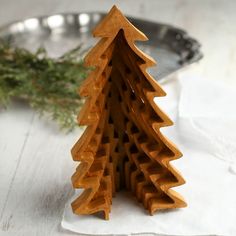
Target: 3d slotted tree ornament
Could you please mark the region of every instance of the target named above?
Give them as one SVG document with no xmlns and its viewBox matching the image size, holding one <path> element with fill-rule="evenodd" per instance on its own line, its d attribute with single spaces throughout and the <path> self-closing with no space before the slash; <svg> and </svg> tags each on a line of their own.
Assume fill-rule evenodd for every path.
<svg viewBox="0 0 236 236">
<path fill-rule="evenodd" d="M 185 207 L 186 203 L 180 195 L 170 188 L 181 185 L 185 182 L 175 168 L 169 162 L 182 156 L 182 155 L 175 145 L 168 140 L 160 131 L 161 127 L 172 125 L 172 121 L 165 114 L 154 102 L 154 97 L 166 95 L 160 86 L 145 70 L 149 67 L 155 65 L 155 61 L 139 50 L 133 43 L 137 40 L 147 40 L 146 36 L 132 25 L 124 16 L 115 5 L 108 14 L 93 31 L 94 36 L 102 38 L 88 54 L 85 59 L 85 65 L 95 68 L 89 75 L 80 88 L 80 95 L 87 98 L 78 118 L 79 124 L 88 126 L 72 150 L 73 160 L 81 162 L 72 177 L 73 188 L 82 188 L 83 192 L 71 203 L 74 214 L 93 214 L 99 212 L 104 212 L 104 217 L 108 220 L 111 209 L 112 198 L 116 192 L 122 189 L 130 190 L 151 214 L 160 209 L 165 209 Z"/>
</svg>

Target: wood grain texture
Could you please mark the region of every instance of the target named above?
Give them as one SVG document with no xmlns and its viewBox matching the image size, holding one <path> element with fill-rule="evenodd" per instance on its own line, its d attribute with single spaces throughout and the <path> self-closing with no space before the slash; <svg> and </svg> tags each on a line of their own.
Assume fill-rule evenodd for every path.
<svg viewBox="0 0 236 236">
<path fill-rule="evenodd" d="M 169 118 L 154 102 L 154 98 L 167 95 L 146 69 L 155 65 L 155 61 L 135 46 L 135 41 L 146 41 L 147 37 L 130 23 L 115 5 L 93 31 L 94 37 L 101 37 L 100 41 L 92 48 L 85 58 L 85 66 L 95 68 L 80 87 L 80 96 L 87 98 L 78 118 L 79 124 L 88 126 L 85 131 L 72 150 L 73 160 L 81 162 L 72 177 L 73 188 L 83 188 L 83 192 L 72 203 L 73 212 L 77 215 L 104 212 L 104 218 L 108 220 L 111 210 L 112 196 L 122 189 L 130 190 L 151 214 L 159 210 L 185 207 L 186 204 L 181 196 L 171 188 L 181 185 L 185 182 L 181 175 L 175 170 L 170 161 L 180 158 L 182 155 L 178 148 L 174 145 L 160 132 L 160 128 L 174 124 Z"/>
<path fill-rule="evenodd" d="M 0 231 L 0 235 L 74 235 L 59 229 L 60 221 L 66 199 L 71 193 L 70 176 L 75 167 L 68 150 L 78 137 L 78 129 L 75 133 L 68 135 L 61 134 L 53 124 L 37 117 L 27 106 L 15 103 L 10 110 L 0 112 Z M 15 0 L 0 0 L 0 24 L 4 24 L 15 20 L 38 15 L 52 14 L 60 12 L 95 11 L 108 11 L 115 2 L 126 14 L 151 20 L 172 24 L 185 29 L 202 43 L 203 47 L 204 59 L 197 65 L 184 71 L 189 75 L 196 74 L 211 79 L 224 81 L 229 84 L 236 85 L 236 72 L 235 68 L 236 60 L 236 16 L 235 12 L 236 6 L 236 0 L 202 0 L 198 1 L 188 0 L 169 0 L 165 1 L 157 0 L 132 0 L 122 1 L 100 0 L 98 5 L 94 1 L 72 0 L 33 0 L 19 0 L 16 5 Z"/>
</svg>

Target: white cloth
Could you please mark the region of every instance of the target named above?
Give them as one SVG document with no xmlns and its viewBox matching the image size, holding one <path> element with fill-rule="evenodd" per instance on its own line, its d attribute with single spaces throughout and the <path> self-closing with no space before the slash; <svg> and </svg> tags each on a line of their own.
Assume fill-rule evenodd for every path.
<svg viewBox="0 0 236 236">
<path fill-rule="evenodd" d="M 183 78 L 180 80 L 174 80 L 162 85 L 169 95 L 166 97 L 154 99 L 161 108 L 175 121 L 175 125 L 171 127 L 163 128 L 162 132 L 175 142 L 184 155 L 182 159 L 171 162 L 182 174 L 186 180 L 186 184 L 175 189 L 184 196 L 188 204 L 187 208 L 162 212 L 158 212 L 153 216 L 149 216 L 142 206 L 128 193 L 119 193 L 113 200 L 112 209 L 109 222 L 93 216 L 78 216 L 73 214 L 70 207 L 71 198 L 66 205 L 61 225 L 65 229 L 79 233 L 90 234 L 119 234 L 126 235 L 133 234 L 150 233 L 172 235 L 219 235 L 236 236 L 236 230 L 236 122 L 236 91 L 221 84 L 203 79 L 195 78 Z"/>
</svg>

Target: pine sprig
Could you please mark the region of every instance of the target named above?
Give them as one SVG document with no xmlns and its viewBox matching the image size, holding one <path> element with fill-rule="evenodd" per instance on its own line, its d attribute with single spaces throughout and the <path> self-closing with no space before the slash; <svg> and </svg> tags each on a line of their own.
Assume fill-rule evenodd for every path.
<svg viewBox="0 0 236 236">
<path fill-rule="evenodd" d="M 0 106 L 7 107 L 13 97 L 27 99 L 31 107 L 32 107 L 42 115 L 49 114 L 53 120 L 56 120 L 59 124 L 61 128 L 65 128 L 71 131 L 76 125 L 76 117 L 83 102 L 77 92 L 79 86 L 86 76 L 89 70 L 83 66 L 83 62 L 81 58 L 82 54 L 80 46 L 66 53 L 61 57 L 56 59 L 50 58 L 47 54 L 46 50 L 42 48 L 38 49 L 36 53 L 32 53 L 25 49 L 13 47 L 4 41 L 0 41 Z"/>
</svg>

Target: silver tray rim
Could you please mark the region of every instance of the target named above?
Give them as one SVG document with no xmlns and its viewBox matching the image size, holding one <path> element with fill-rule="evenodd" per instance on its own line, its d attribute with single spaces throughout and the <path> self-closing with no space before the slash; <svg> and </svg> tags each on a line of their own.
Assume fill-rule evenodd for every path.
<svg viewBox="0 0 236 236">
<path fill-rule="evenodd" d="M 180 65 L 176 71 L 190 64 L 197 62 L 203 58 L 203 54 L 201 50 L 201 45 L 198 40 L 192 37 L 183 29 L 173 25 L 157 22 L 150 20 L 145 19 L 126 15 L 127 18 L 136 26 L 137 23 L 147 25 L 158 28 L 162 28 L 171 33 L 172 34 L 171 38 L 173 46 L 171 44 L 172 49 L 179 55 L 180 59 L 179 63 Z M 49 14 L 42 15 L 29 17 L 20 20 L 16 20 L 0 26 L 0 38 L 3 39 L 10 35 L 10 31 L 11 27 L 15 25 L 15 24 L 24 23 L 30 20 L 35 19 L 39 21 L 39 22 L 46 21 L 51 17 L 58 16 L 63 17 L 61 18 L 66 19 L 71 16 L 74 17 L 79 17 L 79 15 L 84 14 L 91 16 L 94 15 L 98 15 L 102 19 L 107 13 L 100 11 L 97 12 L 93 11 L 82 11 L 80 12 L 69 12 Z M 150 40 L 152 38 L 144 32 Z M 55 28 L 47 26 L 51 30 Z M 169 47 L 169 42 L 167 42 Z M 173 73 L 174 71 L 170 72 Z"/>
</svg>

